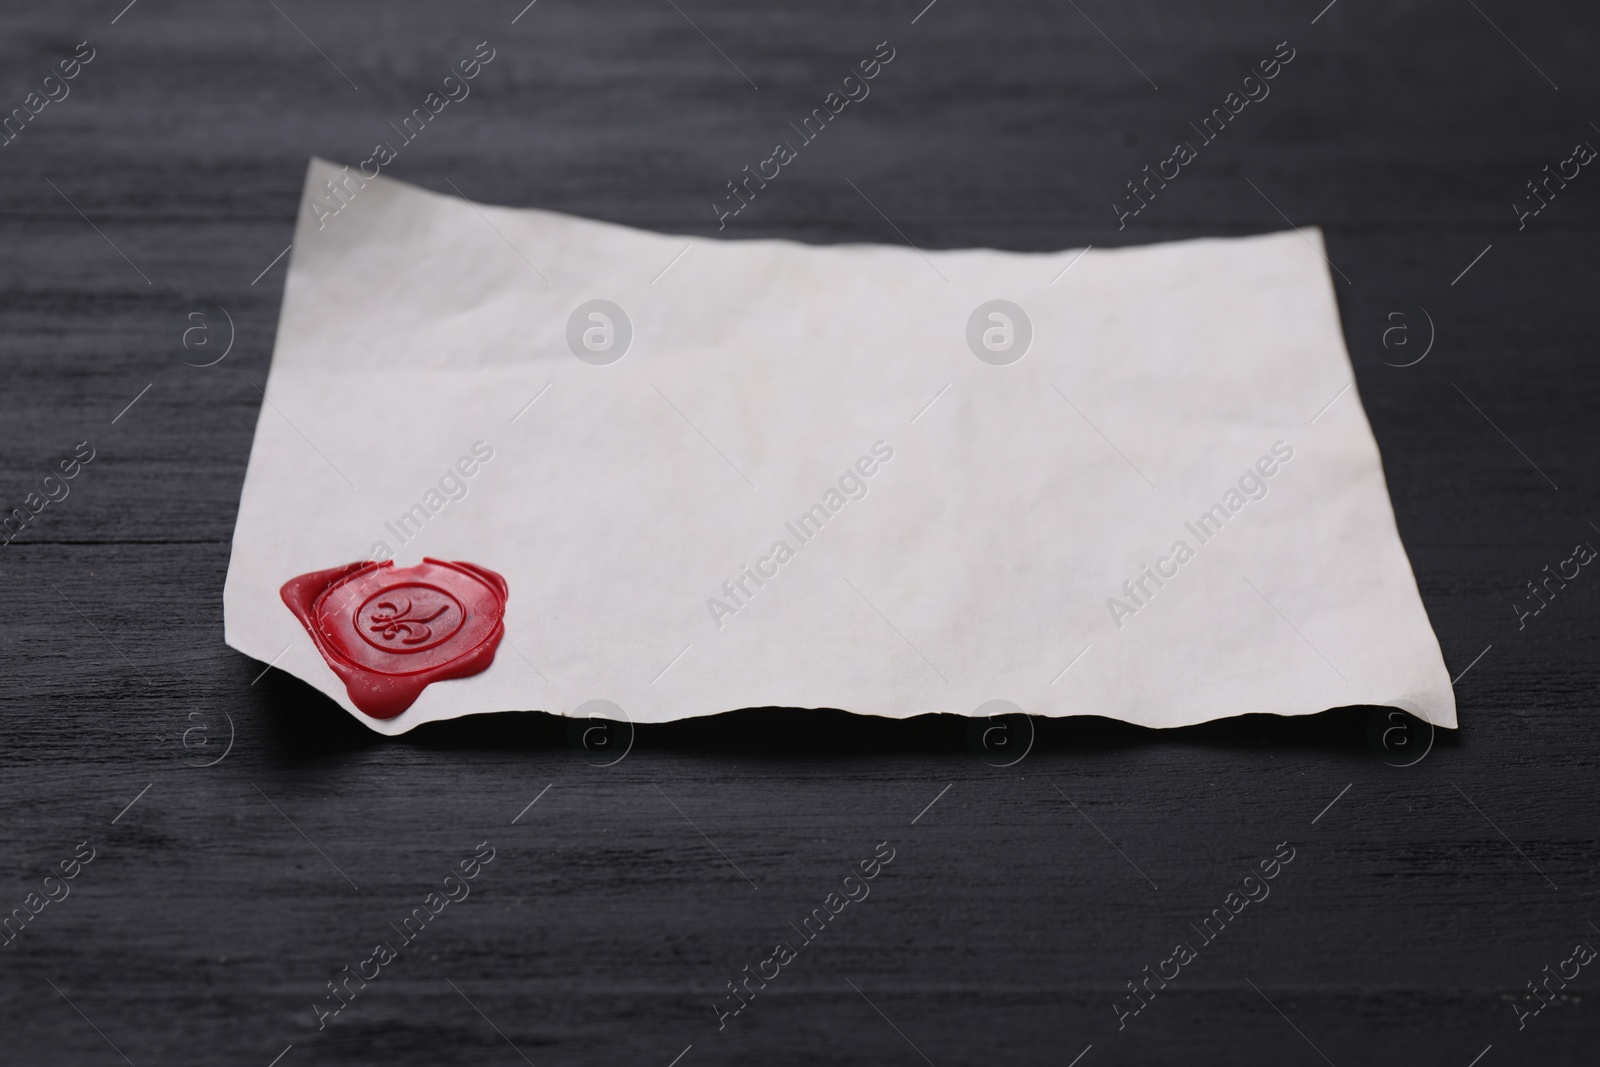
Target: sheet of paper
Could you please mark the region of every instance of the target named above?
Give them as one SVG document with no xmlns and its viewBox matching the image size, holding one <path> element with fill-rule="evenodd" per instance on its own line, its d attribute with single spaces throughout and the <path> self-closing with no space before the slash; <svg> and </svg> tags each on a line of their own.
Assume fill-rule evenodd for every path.
<svg viewBox="0 0 1600 1067">
<path fill-rule="evenodd" d="M 610 700 L 638 723 L 758 707 L 834 708 L 898 718 L 932 712 L 971 714 L 999 699 L 1041 716 L 1093 714 L 1164 728 L 1256 711 L 1294 716 L 1346 705 L 1394 705 L 1444 728 L 1457 725 L 1451 684 L 1395 525 L 1375 442 L 1358 399 L 1318 231 L 1045 254 L 684 238 L 530 210 L 482 206 L 313 160 L 297 225 L 273 360 L 241 500 L 224 600 L 229 645 L 307 681 L 377 731 L 398 734 L 426 721 L 514 709 L 571 714 L 591 700 Z M 360 714 L 278 592 L 294 576 L 370 558 L 413 565 L 425 558 L 467 561 L 506 577 L 505 638 L 487 671 L 429 685 L 409 709 L 387 721 Z"/>
</svg>

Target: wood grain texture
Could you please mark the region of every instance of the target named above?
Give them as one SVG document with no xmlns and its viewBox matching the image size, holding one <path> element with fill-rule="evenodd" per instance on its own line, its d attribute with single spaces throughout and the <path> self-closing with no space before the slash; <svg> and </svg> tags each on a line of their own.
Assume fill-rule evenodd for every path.
<svg viewBox="0 0 1600 1067">
<path fill-rule="evenodd" d="M 97 457 L 0 557 L 5 584 L 0 907 L 15 908 L 81 840 L 96 859 L 0 953 L 0 1062 L 23 1064 L 505 1063 L 669 1065 L 720 1063 L 1054 1064 L 1204 1064 L 1441 1063 L 1593 1063 L 1600 1030 L 1593 965 L 1520 1030 L 1513 1003 L 1582 939 L 1597 943 L 1597 584 L 1585 574 L 1520 631 L 1510 602 L 1596 528 L 1595 235 L 1600 176 L 1584 171 L 1520 232 L 1510 205 L 1579 141 L 1600 142 L 1593 7 L 1504 3 L 1022 2 L 735 4 L 719 0 L 433 4 L 95 1 L 0 12 L 0 112 L 16 106 L 85 38 L 97 56 L 0 154 L 0 501 L 9 509 L 79 440 Z M 482 39 L 498 50 L 470 97 L 440 116 L 389 170 L 398 178 L 476 198 L 710 237 L 713 199 L 883 39 L 898 50 L 872 90 L 723 233 L 820 241 L 901 241 L 857 187 L 916 245 L 1038 250 L 1323 226 L 1361 396 L 1380 443 L 1399 524 L 1446 658 L 1459 681 L 1462 727 L 1407 770 L 1384 765 L 1367 746 L 1368 708 L 1291 721 L 1258 715 L 1166 733 L 1095 720 L 1042 723 L 1032 753 L 1009 770 L 984 765 L 954 718 L 887 722 L 827 712 L 755 711 L 641 730 L 626 760 L 598 770 L 569 748 L 564 722 L 533 713 L 432 725 L 393 741 L 370 735 L 317 693 L 221 644 L 221 584 L 282 291 L 283 267 L 307 156 L 356 162 Z M 1147 209 L 1119 230 L 1109 204 L 1283 40 L 1297 58 Z M 1265 901 L 1251 905 L 1120 1033 L 1112 1004 L 1284 840 L 1297 850 Z M 711 1004 L 885 839 L 895 862 L 721 1032 Z M 497 858 L 324 1030 L 311 1007 L 482 841 Z M 210 369 L 180 344 L 192 311 L 237 324 L 234 352 Z M 1405 370 L 1381 339 L 1398 311 L 1419 335 L 1422 307 L 1438 328 L 1430 357 Z"/>
</svg>

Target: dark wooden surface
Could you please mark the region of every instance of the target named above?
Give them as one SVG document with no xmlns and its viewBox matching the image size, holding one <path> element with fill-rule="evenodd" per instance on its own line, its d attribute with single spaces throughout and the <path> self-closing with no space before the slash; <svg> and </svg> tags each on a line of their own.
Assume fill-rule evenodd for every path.
<svg viewBox="0 0 1600 1067">
<path fill-rule="evenodd" d="M 1596 637 L 1600 580 L 1586 571 L 1520 631 L 1511 602 L 1596 529 L 1595 236 L 1600 175 L 1587 168 L 1520 232 L 1511 204 L 1583 139 L 1600 145 L 1594 8 L 1469 0 L 1231 3 L 940 1 L 912 24 L 923 3 L 537 2 L 430 4 L 195 3 L 10 4 L 0 16 L 0 109 L 10 110 L 85 38 L 97 57 L 0 155 L 0 503 L 17 505 L 51 462 L 88 439 L 98 456 L 1 556 L 1 906 L 14 908 L 84 839 L 98 856 L 0 955 L 0 1062 L 24 1064 L 513 1064 L 635 1064 L 704 1063 L 1037 1064 L 1118 1064 L 1595 1063 L 1600 969 L 1592 964 L 1520 1031 L 1514 1003 L 1582 939 L 1597 944 Z M 728 231 L 822 242 L 901 240 L 847 178 L 920 246 L 1037 250 L 1279 230 L 1288 219 L 1325 228 L 1359 389 L 1380 442 L 1399 523 L 1446 658 L 1458 683 L 1462 725 L 1411 768 L 1388 767 L 1369 746 L 1367 708 L 1293 721 L 1257 716 L 1168 733 L 1091 720 L 1041 724 L 1035 749 L 1012 769 L 987 767 L 956 720 L 878 721 L 834 713 L 750 712 L 641 731 L 627 759 L 598 770 L 569 748 L 563 722 L 532 714 L 435 725 L 393 741 L 371 735 L 316 693 L 222 645 L 221 583 L 281 295 L 283 263 L 254 280 L 289 241 L 307 156 L 356 162 L 482 39 L 498 51 L 469 98 L 444 112 L 388 171 L 403 179 L 492 201 L 709 236 L 712 199 L 886 38 L 896 60 Z M 1199 159 L 1120 233 L 1109 204 L 1283 40 L 1297 58 Z M 886 873 L 721 1033 L 711 1004 L 884 839 L 898 851 Z M 498 850 L 465 902 L 452 904 L 323 1031 L 311 1006 L 481 841 Z M 1283 840 L 1294 862 L 1121 1033 L 1111 1004 Z M 222 308 L 238 327 L 234 351 L 214 368 L 181 343 L 194 311 L 221 332 Z"/>
</svg>

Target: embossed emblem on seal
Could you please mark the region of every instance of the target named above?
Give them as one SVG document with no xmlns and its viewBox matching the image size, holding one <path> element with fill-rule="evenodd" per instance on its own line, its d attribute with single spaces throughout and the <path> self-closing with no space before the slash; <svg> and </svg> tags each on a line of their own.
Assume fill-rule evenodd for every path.
<svg viewBox="0 0 1600 1067">
<path fill-rule="evenodd" d="M 474 564 L 426 559 L 421 565 L 401 569 L 389 563 L 362 562 L 299 576 L 284 584 L 280 596 L 306 629 L 324 659 L 345 684 L 351 700 L 362 712 L 381 720 L 400 715 L 431 683 L 478 674 L 490 665 L 504 630 L 503 618 L 508 587 L 502 575 Z"/>
<path fill-rule="evenodd" d="M 363 638 L 380 650 L 404 654 L 426 651 L 449 639 L 465 622 L 465 613 L 452 593 L 434 586 L 413 583 L 388 588 L 373 594 L 357 611 L 358 631 Z"/>
</svg>

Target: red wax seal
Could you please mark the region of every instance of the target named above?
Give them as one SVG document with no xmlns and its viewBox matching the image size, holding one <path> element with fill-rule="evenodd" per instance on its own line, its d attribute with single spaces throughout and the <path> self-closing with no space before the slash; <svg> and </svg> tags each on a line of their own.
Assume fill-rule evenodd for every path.
<svg viewBox="0 0 1600 1067">
<path fill-rule="evenodd" d="M 321 654 L 346 685 L 351 701 L 363 712 L 378 719 L 393 718 L 408 708 L 431 682 L 472 676 L 488 668 L 503 634 L 507 584 L 500 574 L 470 563 L 427 559 L 419 566 L 395 570 L 392 563 L 361 562 L 299 576 L 282 585 L 281 597 L 307 630 Z"/>
</svg>

